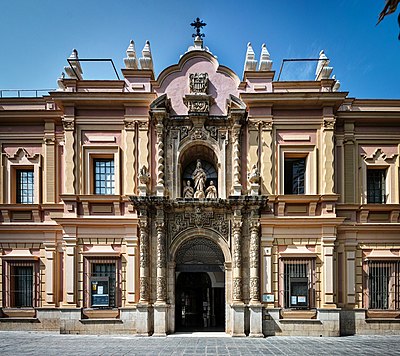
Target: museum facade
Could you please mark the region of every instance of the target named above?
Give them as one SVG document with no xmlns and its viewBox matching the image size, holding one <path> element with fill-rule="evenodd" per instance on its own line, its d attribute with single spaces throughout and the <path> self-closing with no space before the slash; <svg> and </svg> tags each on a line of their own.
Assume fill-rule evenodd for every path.
<svg viewBox="0 0 400 356">
<path fill-rule="evenodd" d="M 360 100 L 339 90 L 339 82 L 331 77 L 332 67 L 322 51 L 316 65 L 315 81 L 276 81 L 272 61 L 264 44 L 258 62 L 249 43 L 242 78 L 226 67 L 205 47 L 201 36 L 195 36 L 194 43 L 176 64 L 165 69 L 155 78 L 150 46 L 147 41 L 139 59 L 132 41 L 127 50 L 122 80 L 84 80 L 79 54 L 74 49 L 57 90 L 36 98 L 0 97 L 0 133 L 1 151 L 0 208 L 1 305 L 0 330 L 58 330 L 63 333 L 129 333 L 160 336 L 180 331 L 222 331 L 234 336 L 302 335 L 333 336 L 356 334 L 400 333 L 400 191 L 399 186 L 400 100 Z"/>
</svg>

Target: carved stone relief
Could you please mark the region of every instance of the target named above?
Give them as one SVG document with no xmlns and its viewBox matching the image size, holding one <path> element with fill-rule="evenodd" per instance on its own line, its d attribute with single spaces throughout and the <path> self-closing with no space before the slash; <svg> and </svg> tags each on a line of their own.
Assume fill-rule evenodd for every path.
<svg viewBox="0 0 400 356">
<path fill-rule="evenodd" d="M 193 73 L 189 75 L 189 83 L 190 91 L 191 93 L 195 93 L 206 94 L 208 89 L 208 74 L 206 73 Z"/>
</svg>

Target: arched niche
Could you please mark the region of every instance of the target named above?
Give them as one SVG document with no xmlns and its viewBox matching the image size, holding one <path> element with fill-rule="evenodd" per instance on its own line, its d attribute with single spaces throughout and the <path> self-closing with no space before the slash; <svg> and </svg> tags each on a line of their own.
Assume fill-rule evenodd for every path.
<svg viewBox="0 0 400 356">
<path fill-rule="evenodd" d="M 202 143 L 188 145 L 181 153 L 178 162 L 178 189 L 177 196 L 183 197 L 183 191 L 187 181 L 191 181 L 191 185 L 194 189 L 194 182 L 192 178 L 192 175 L 196 168 L 199 159 L 205 172 L 207 177 L 205 187 L 206 189 L 212 180 L 217 189 L 218 197 L 221 197 L 220 192 L 222 190 L 220 176 L 220 164 L 217 155 L 213 149 L 207 145 Z"/>
</svg>

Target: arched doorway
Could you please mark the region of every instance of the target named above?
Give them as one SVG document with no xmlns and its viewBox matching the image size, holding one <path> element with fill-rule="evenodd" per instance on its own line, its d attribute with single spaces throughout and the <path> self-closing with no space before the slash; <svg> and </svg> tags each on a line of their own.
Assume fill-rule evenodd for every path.
<svg viewBox="0 0 400 356">
<path fill-rule="evenodd" d="M 219 246 L 209 239 L 199 237 L 187 241 L 181 245 L 176 254 L 176 279 L 175 302 L 175 330 L 178 331 L 225 331 L 225 283 L 224 256 Z"/>
</svg>

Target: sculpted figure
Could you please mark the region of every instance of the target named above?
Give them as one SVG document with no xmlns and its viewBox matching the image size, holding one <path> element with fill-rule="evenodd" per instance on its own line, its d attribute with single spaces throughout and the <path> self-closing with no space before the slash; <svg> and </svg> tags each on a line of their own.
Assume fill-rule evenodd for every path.
<svg viewBox="0 0 400 356">
<path fill-rule="evenodd" d="M 191 184 L 190 180 L 187 180 L 186 185 L 184 188 L 183 193 L 183 197 L 186 198 L 193 198 L 194 192 L 194 190 L 192 186 L 191 188 Z"/>
<path fill-rule="evenodd" d="M 210 198 L 214 199 L 217 198 L 217 190 L 215 186 L 213 181 L 210 181 L 210 185 L 209 186 L 206 190 L 206 198 Z"/>
<path fill-rule="evenodd" d="M 249 180 L 250 183 L 254 184 L 259 183 L 260 179 L 260 173 L 257 167 L 258 166 L 254 164 L 251 171 L 248 176 Z"/>
<path fill-rule="evenodd" d="M 194 181 L 195 189 L 196 190 L 194 196 L 196 198 L 203 198 L 205 197 L 204 190 L 206 179 L 206 174 L 204 170 L 202 168 L 201 162 L 198 158 L 195 171 L 193 173 L 192 177 Z"/>
</svg>

